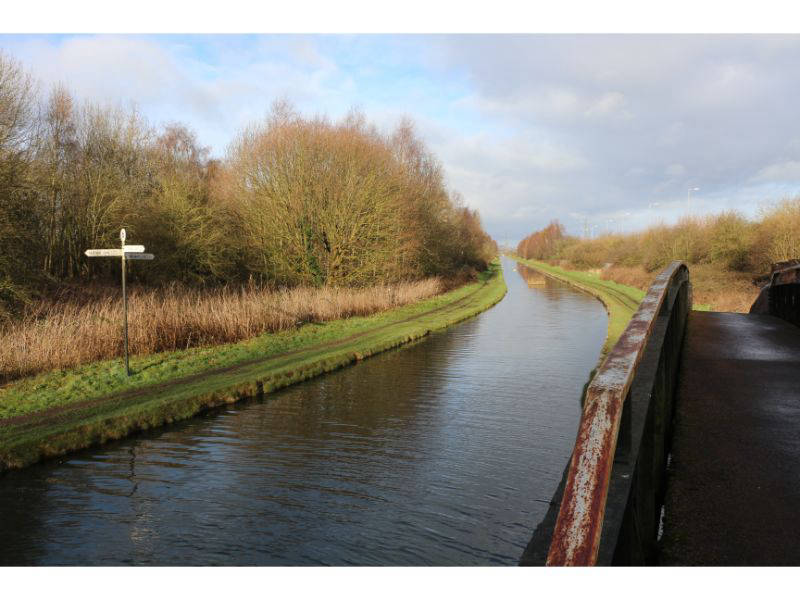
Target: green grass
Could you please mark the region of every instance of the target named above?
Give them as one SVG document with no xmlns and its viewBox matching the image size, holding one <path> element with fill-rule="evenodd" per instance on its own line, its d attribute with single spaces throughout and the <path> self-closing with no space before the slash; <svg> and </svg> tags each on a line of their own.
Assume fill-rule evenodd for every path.
<svg viewBox="0 0 800 600">
<path fill-rule="evenodd" d="M 125 436 L 131 433 L 190 417 L 202 411 L 247 397 L 259 396 L 422 337 L 429 333 L 478 314 L 501 300 L 506 288 L 499 262 L 495 261 L 478 281 L 437 297 L 375 315 L 317 324 L 309 324 L 293 330 L 263 335 L 240 343 L 131 357 L 132 377 L 126 377 L 120 361 L 104 361 L 69 370 L 59 370 L 14 382 L 0 389 L 0 469 L 21 467 L 47 457 Z"/>
</svg>

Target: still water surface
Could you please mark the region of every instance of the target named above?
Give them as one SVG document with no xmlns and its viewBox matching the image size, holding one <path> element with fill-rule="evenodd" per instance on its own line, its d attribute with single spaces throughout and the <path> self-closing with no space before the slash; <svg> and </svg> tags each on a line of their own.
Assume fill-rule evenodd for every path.
<svg viewBox="0 0 800 600">
<path fill-rule="evenodd" d="M 607 317 L 600 302 L 503 259 L 508 296 L 489 311 L 408 347 L 382 354 L 348 368 L 274 393 L 261 402 L 251 401 L 153 432 L 0 477 L 0 564 L 72 564 L 439 565 L 515 564 L 546 509 L 571 451 L 578 422 L 580 391 L 603 346 Z"/>
</svg>

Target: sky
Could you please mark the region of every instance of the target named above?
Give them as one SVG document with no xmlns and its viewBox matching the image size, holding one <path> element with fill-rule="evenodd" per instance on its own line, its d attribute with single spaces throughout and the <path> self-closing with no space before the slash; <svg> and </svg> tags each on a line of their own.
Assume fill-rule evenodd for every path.
<svg viewBox="0 0 800 600">
<path fill-rule="evenodd" d="M 190 126 L 215 157 L 224 157 L 227 147 L 241 127 L 264 118 L 275 99 L 287 99 L 306 116 L 324 115 L 337 120 L 356 107 L 381 129 L 389 132 L 403 117 L 410 117 L 430 149 L 441 161 L 449 187 L 461 193 L 467 205 L 478 210 L 488 232 L 499 242 L 511 244 L 556 218 L 574 235 L 636 230 L 661 221 L 671 223 L 688 213 L 697 215 L 733 209 L 753 218 L 772 203 L 800 194 L 800 35 L 534 35 L 0 35 L 0 49 L 23 63 L 46 89 L 63 82 L 78 98 L 125 106 L 133 105 L 155 125 L 179 121 Z"/>
</svg>

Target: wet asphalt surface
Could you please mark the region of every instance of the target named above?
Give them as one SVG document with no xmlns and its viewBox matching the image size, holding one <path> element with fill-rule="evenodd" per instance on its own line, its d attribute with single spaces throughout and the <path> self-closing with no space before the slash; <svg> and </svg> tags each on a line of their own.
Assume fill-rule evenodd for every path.
<svg viewBox="0 0 800 600">
<path fill-rule="evenodd" d="M 774 317 L 763 315 L 691 312 L 678 384 L 672 455 L 665 504 L 664 534 L 660 546 L 660 565 L 800 565 L 800 328 Z"/>
</svg>

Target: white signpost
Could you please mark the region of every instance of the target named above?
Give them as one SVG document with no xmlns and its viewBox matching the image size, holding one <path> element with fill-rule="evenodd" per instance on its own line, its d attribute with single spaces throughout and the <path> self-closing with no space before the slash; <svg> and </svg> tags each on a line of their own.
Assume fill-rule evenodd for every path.
<svg viewBox="0 0 800 600">
<path fill-rule="evenodd" d="M 126 374 L 130 377 L 128 346 L 127 300 L 126 289 L 126 260 L 152 260 L 155 255 L 148 253 L 144 253 L 145 247 L 142 245 L 125 245 L 126 232 L 123 227 L 120 231 L 121 248 L 117 249 L 90 249 L 85 251 L 86 257 L 121 257 L 122 286 L 124 321 L 123 327 L 124 335 L 124 349 Z"/>
<path fill-rule="evenodd" d="M 85 251 L 85 255 L 89 257 L 111 257 L 122 256 L 124 251 L 121 249 L 91 249 Z"/>
</svg>

